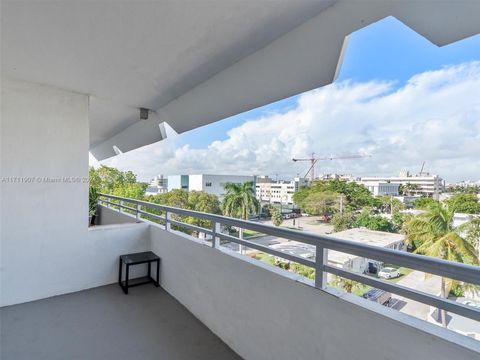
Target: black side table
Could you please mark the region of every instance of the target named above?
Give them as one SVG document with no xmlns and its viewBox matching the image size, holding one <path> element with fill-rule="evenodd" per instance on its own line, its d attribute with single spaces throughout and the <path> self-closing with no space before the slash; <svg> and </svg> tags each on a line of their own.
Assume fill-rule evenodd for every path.
<svg viewBox="0 0 480 360">
<path fill-rule="evenodd" d="M 153 283 L 157 287 L 159 287 L 160 258 L 157 255 L 150 251 L 146 252 L 136 253 L 121 255 L 119 261 L 119 284 L 125 294 L 128 294 L 128 288 L 149 283 Z M 144 277 L 141 277 L 133 279 L 129 279 L 129 267 L 132 265 L 144 264 L 148 264 L 148 275 Z M 156 262 L 156 280 L 152 278 L 151 273 L 151 263 L 153 263 Z M 125 281 L 122 281 L 122 266 L 123 262 L 126 266 L 126 277 Z"/>
</svg>

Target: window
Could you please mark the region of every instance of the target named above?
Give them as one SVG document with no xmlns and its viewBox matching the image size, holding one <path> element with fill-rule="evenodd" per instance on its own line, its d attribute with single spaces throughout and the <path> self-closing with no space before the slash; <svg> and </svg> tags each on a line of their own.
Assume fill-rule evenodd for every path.
<svg viewBox="0 0 480 360">
<path fill-rule="evenodd" d="M 205 185 L 207 187 L 211 187 L 212 185 L 212 183 L 210 182 L 206 182 Z"/>
</svg>

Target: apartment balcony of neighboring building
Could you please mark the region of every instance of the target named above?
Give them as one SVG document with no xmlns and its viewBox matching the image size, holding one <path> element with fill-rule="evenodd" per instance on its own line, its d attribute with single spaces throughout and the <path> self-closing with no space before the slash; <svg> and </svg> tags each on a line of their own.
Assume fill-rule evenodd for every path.
<svg viewBox="0 0 480 360">
<path fill-rule="evenodd" d="M 461 334 L 331 287 L 327 282 L 328 273 L 372 286 L 475 322 L 480 320 L 479 309 L 417 289 L 331 266 L 324 260 L 330 251 L 344 252 L 480 286 L 480 268 L 390 249 L 383 249 L 321 235 L 103 194 L 98 205 L 97 226 L 89 226 L 89 151 L 98 161 L 118 156 L 119 165 L 128 152 L 163 140 L 173 131 L 180 134 L 228 117 L 331 83 L 336 77 L 349 33 L 392 15 L 440 47 L 480 32 L 478 18 L 480 6 L 477 2 L 413 1 L 408 2 L 311 0 L 242 2 L 213 0 L 208 2 L 158 1 L 87 2 L 83 1 L 37 2 L 1 1 L 1 51 L 2 57 L 0 153 L 0 318 L 0 356 L 2 360 L 193 359 L 392 359 L 433 359 L 478 360 L 480 346 L 471 331 Z M 160 257 L 158 288 L 150 284 L 132 288 L 126 296 L 118 285 L 119 256 L 150 250 Z M 228 232 L 238 228 L 315 246 L 315 259 L 307 259 Z M 313 280 L 249 257 L 250 249 L 315 269 Z M 168 179 L 168 187 L 189 188 L 188 175 Z M 197 164 L 184 156 L 180 171 L 187 175 L 197 171 Z M 167 146 L 154 155 L 167 164 L 172 149 Z M 129 273 L 132 279 L 145 275 L 148 270 L 140 264 Z M 219 149 L 219 156 L 249 160 L 251 153 L 226 154 Z M 248 248 L 246 256 L 232 250 L 230 244 Z M 200 220 L 204 227 L 184 222 L 185 217 Z M 206 158 L 214 168 L 216 158 Z"/>
</svg>

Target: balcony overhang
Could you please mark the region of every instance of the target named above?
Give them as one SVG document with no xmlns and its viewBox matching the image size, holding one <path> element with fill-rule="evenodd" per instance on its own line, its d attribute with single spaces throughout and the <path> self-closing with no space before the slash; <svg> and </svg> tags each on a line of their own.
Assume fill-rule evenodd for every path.
<svg viewBox="0 0 480 360">
<path fill-rule="evenodd" d="M 145 2 L 27 2 L 2 1 L 1 25 L 2 75 L 61 88 L 90 95 L 90 151 L 99 160 L 162 140 L 165 136 L 158 124 L 166 122 L 177 132 L 181 133 L 272 102 L 331 83 L 338 73 L 348 34 L 388 16 L 394 16 L 438 46 L 445 45 L 480 32 L 480 3 L 471 1 L 381 1 L 307 0 L 289 1 L 231 2 L 216 0 L 205 2 L 175 2 L 167 1 Z M 149 120 L 140 120 L 139 108 L 151 109 Z"/>
</svg>

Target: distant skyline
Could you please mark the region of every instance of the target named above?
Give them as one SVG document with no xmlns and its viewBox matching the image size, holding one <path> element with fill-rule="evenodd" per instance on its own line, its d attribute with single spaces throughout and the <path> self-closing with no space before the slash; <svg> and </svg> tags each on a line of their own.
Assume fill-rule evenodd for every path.
<svg viewBox="0 0 480 360">
<path fill-rule="evenodd" d="M 387 18 L 351 35 L 349 45 L 339 77 L 334 84 L 302 94 L 178 135 L 169 128 L 167 140 L 106 160 L 102 164 L 134 171 L 142 181 L 159 174 L 185 174 L 200 173 L 278 175 L 280 179 L 305 174 L 307 163 L 292 163 L 291 157 L 306 157 L 313 152 L 319 155 L 358 153 L 371 153 L 371 158 L 353 160 L 318 162 L 317 173 L 332 172 L 353 174 L 357 176 L 396 175 L 403 169 L 419 173 L 422 162 L 426 161 L 426 171 L 442 176 L 449 182 L 480 179 L 480 77 L 480 35 L 440 48 L 435 46 L 394 18 Z"/>
</svg>

